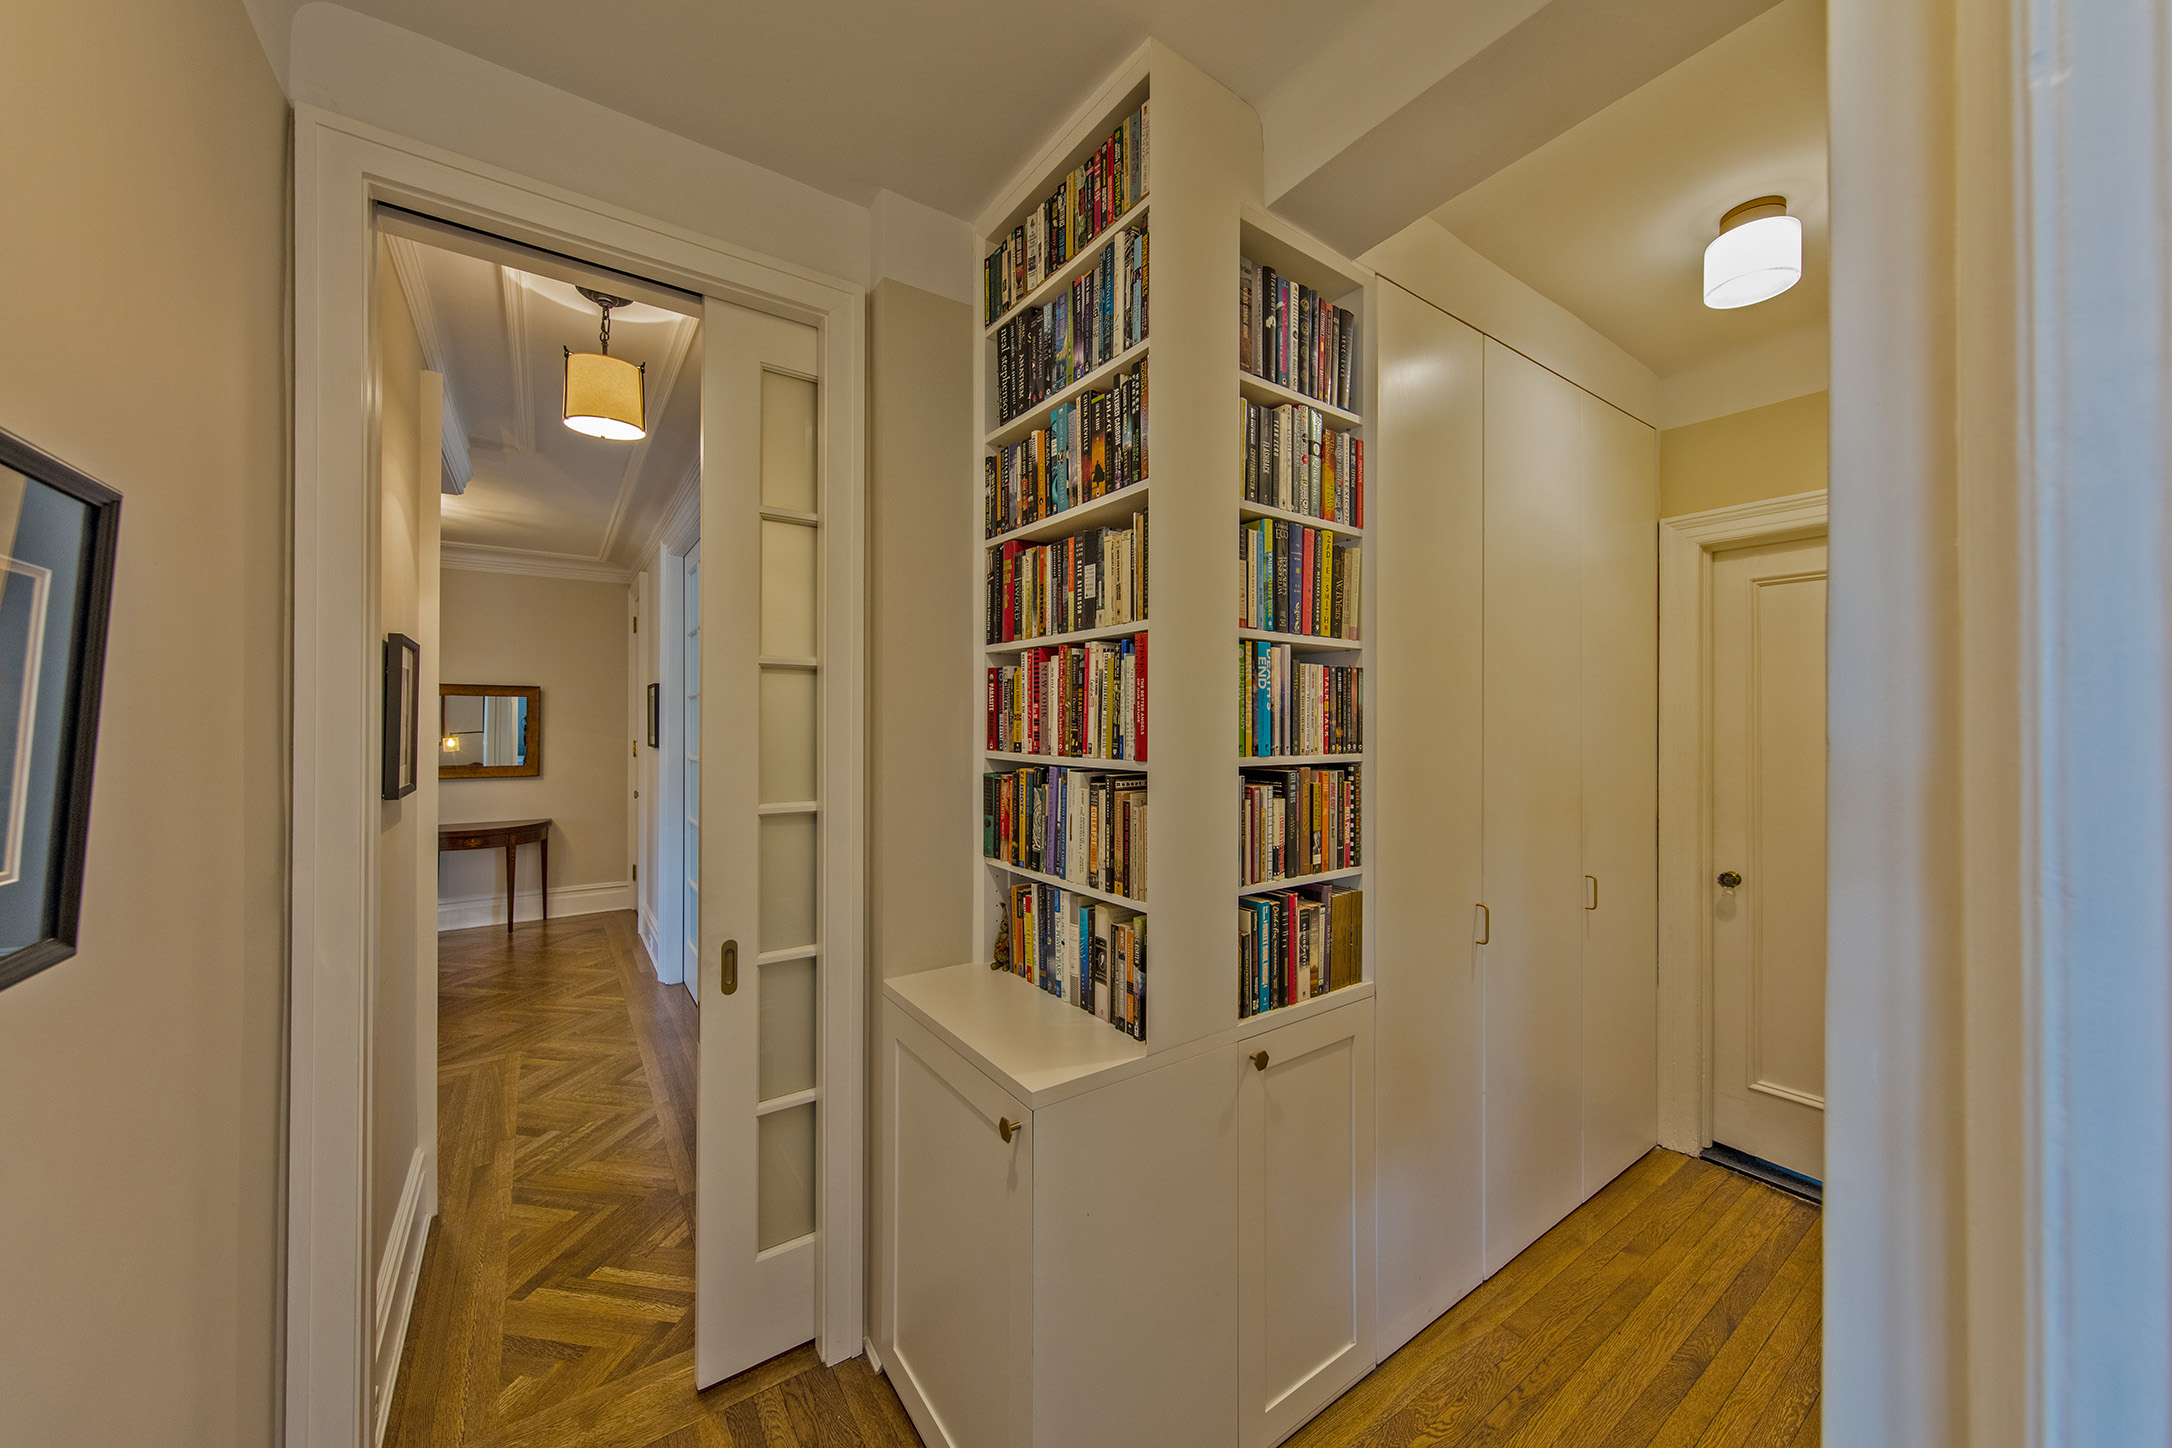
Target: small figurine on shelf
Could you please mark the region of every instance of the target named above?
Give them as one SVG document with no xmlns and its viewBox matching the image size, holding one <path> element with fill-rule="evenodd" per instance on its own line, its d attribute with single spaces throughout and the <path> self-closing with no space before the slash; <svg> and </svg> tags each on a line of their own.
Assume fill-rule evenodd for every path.
<svg viewBox="0 0 2172 1448">
<path fill-rule="evenodd" d="M 991 970 L 1007 972 L 1011 970 L 1011 949 L 1010 934 L 1008 930 L 998 929 L 990 965 Z"/>
</svg>

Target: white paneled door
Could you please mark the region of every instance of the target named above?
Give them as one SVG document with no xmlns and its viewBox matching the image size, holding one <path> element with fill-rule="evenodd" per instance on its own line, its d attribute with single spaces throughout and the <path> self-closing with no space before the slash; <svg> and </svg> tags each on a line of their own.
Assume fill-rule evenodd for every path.
<svg viewBox="0 0 2172 1448">
<path fill-rule="evenodd" d="M 1714 1141 L 1817 1179 L 1823 1179 L 1826 906 L 1825 721 L 1827 546 L 1823 538 L 1731 550 L 1714 556 L 1712 575 L 1712 756 Z"/>
<path fill-rule="evenodd" d="M 818 931 L 817 843 L 823 804 L 818 768 L 820 494 L 817 484 L 817 337 L 813 328 L 712 299 L 705 309 L 701 489 L 703 575 L 696 609 L 691 578 L 688 610 L 700 623 L 700 707 L 689 704 L 690 755 L 699 756 L 698 944 L 689 974 L 700 974 L 696 1376 L 704 1387 L 815 1337 L 817 1279 L 818 999 L 823 957 Z"/>
</svg>

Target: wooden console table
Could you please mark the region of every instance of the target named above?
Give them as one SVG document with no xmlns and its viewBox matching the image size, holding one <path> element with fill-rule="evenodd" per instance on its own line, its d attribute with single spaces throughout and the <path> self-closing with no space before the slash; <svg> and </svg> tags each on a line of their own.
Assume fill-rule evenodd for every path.
<svg viewBox="0 0 2172 1448">
<path fill-rule="evenodd" d="M 548 833 L 552 821 L 548 818 L 457 824 L 440 826 L 439 851 L 453 851 L 503 848 L 507 857 L 508 931 L 512 931 L 517 897 L 515 889 L 515 866 L 518 845 L 532 842 L 540 845 L 542 919 L 548 920 Z"/>
</svg>

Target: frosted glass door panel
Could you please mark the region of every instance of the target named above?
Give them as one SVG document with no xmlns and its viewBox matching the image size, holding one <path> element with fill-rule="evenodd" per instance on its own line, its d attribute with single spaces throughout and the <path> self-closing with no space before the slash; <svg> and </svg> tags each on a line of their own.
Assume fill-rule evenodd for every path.
<svg viewBox="0 0 2172 1448">
<path fill-rule="evenodd" d="M 757 1250 L 764 1251 L 811 1234 L 815 1229 L 815 1104 L 808 1103 L 761 1116 L 758 1121 L 759 1194 L 758 1199 Z"/>
<path fill-rule="evenodd" d="M 765 1102 L 812 1089 L 816 1084 L 816 963 L 813 957 L 764 963 L 760 967 L 760 1043 L 758 1096 Z"/>
<path fill-rule="evenodd" d="M 760 683 L 760 799 L 763 804 L 808 802 L 816 799 L 816 677 L 811 670 L 764 669 Z"/>
<path fill-rule="evenodd" d="M 802 523 L 765 520 L 762 525 L 762 612 L 760 645 L 762 654 L 769 657 L 812 658 L 816 652 L 816 529 Z"/>
<path fill-rule="evenodd" d="M 762 375 L 762 506 L 811 514 L 816 511 L 816 384 L 809 380 L 766 371 Z"/>
<path fill-rule="evenodd" d="M 812 814 L 763 816 L 760 831 L 760 948 L 764 953 L 815 945 L 817 822 Z"/>
</svg>

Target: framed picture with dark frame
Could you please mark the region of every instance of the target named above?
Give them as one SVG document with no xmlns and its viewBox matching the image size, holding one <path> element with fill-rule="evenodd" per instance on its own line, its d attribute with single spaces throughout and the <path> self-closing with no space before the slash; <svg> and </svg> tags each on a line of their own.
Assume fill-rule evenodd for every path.
<svg viewBox="0 0 2172 1448">
<path fill-rule="evenodd" d="M 77 949 L 103 674 L 117 556 L 121 494 L 11 434 L 0 430 L 0 989 L 71 957 Z"/>
<path fill-rule="evenodd" d="M 387 801 L 401 799 L 419 787 L 418 723 L 419 717 L 419 643 L 403 635 L 395 633 L 387 635 L 384 646 L 382 797 Z"/>
<path fill-rule="evenodd" d="M 649 683 L 647 687 L 647 743 L 652 749 L 659 748 L 661 743 L 661 724 L 660 683 Z"/>
</svg>

